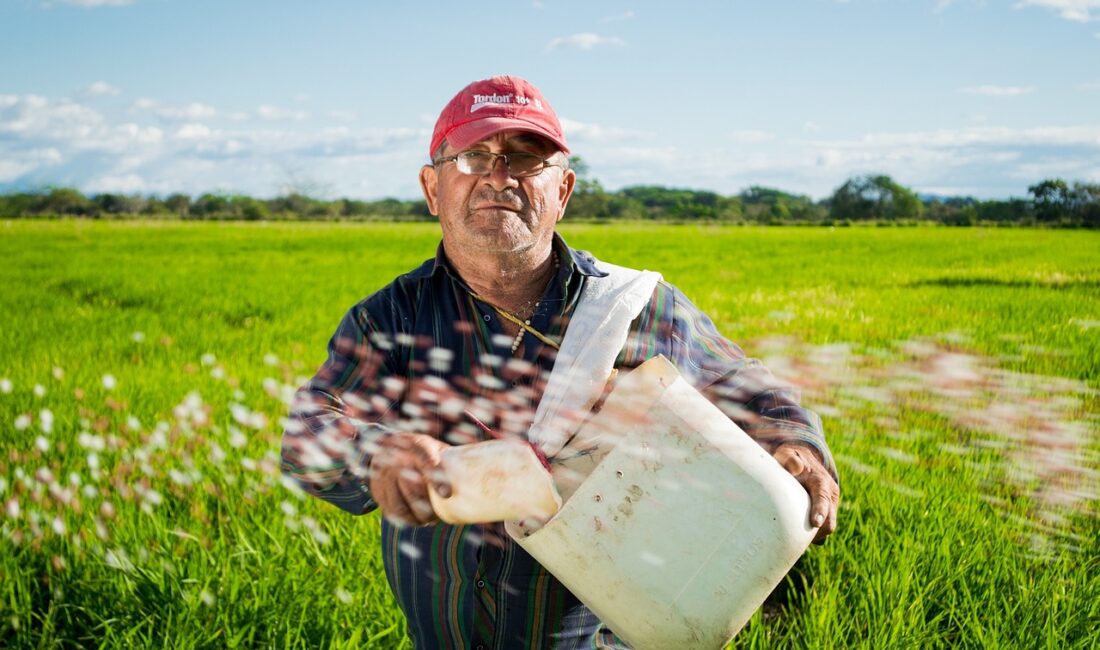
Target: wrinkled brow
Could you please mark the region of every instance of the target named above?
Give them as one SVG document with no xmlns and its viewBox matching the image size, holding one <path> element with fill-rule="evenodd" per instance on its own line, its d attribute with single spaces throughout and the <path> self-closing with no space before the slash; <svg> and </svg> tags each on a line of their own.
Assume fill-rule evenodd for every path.
<svg viewBox="0 0 1100 650">
<path fill-rule="evenodd" d="M 521 132 L 507 138 L 508 143 L 513 146 L 518 145 L 530 150 L 534 150 L 542 154 L 546 154 L 552 151 L 556 151 L 556 147 L 544 138 L 534 134 Z"/>
</svg>

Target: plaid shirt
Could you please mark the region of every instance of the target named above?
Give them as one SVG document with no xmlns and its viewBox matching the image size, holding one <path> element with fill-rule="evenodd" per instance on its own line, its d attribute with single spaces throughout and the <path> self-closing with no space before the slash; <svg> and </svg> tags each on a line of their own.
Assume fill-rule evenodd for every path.
<svg viewBox="0 0 1100 650">
<path fill-rule="evenodd" d="M 456 445 L 485 438 L 464 412 L 470 411 L 498 432 L 523 436 L 531 421 L 554 360 L 554 350 L 527 334 L 519 356 L 510 352 L 513 337 L 505 335 L 498 315 L 488 306 L 472 298 L 470 289 L 448 264 L 441 244 L 436 256 L 351 308 L 328 345 L 328 358 L 313 379 L 300 389 L 283 442 L 282 466 L 305 490 L 351 513 L 364 514 L 377 507 L 369 494 L 367 469 L 376 437 L 395 430 L 427 433 Z M 408 621 L 409 632 L 417 648 L 623 648 L 627 647 L 563 586 L 505 534 L 501 525 L 401 527 L 382 519 L 382 551 L 387 580 Z M 661 353 L 691 382 L 764 447 L 797 440 L 820 450 L 831 473 L 837 474 L 817 415 L 800 407 L 791 389 L 776 382 L 769 371 L 715 331 L 714 324 L 675 287 L 660 281 L 650 302 L 634 322 L 615 366 L 630 369 Z M 554 236 L 560 264 L 530 322 L 534 328 L 560 342 L 587 278 L 604 276 L 589 253 L 570 249 L 560 237 Z"/>
</svg>

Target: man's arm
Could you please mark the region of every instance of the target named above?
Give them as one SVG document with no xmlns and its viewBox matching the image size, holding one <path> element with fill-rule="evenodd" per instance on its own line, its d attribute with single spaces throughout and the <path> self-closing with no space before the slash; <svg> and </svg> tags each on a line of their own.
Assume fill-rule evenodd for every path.
<svg viewBox="0 0 1100 650">
<path fill-rule="evenodd" d="M 385 340 L 372 341 L 369 320 L 362 306 L 356 306 L 345 315 L 328 345 L 328 357 L 315 376 L 296 393 L 282 443 L 281 466 L 283 472 L 307 492 L 325 500 L 352 514 L 365 514 L 377 506 L 369 491 L 369 466 L 380 439 L 391 431 L 379 422 L 400 396 L 400 387 L 392 383 L 389 391 L 381 380 L 392 375 L 393 365 Z"/>
<path fill-rule="evenodd" d="M 663 282 L 655 289 L 653 309 L 645 310 L 633 329 L 636 336 L 644 336 L 646 331 L 659 333 L 663 321 L 668 330 L 670 359 L 684 377 L 764 448 L 806 488 L 811 497 L 811 523 L 820 527 L 817 539 L 822 540 L 836 528 L 836 508 L 839 501 L 839 480 L 834 460 L 826 443 L 821 420 L 817 414 L 801 406 L 794 388 L 777 380 L 758 360 L 748 358 L 740 348 L 720 335 L 710 318 L 673 286 Z M 648 351 L 649 345 L 628 346 L 640 351 Z"/>
<path fill-rule="evenodd" d="M 296 393 L 282 445 L 281 470 L 307 492 L 358 516 L 379 507 L 385 516 L 399 523 L 424 525 L 438 521 L 427 497 L 427 483 L 433 480 L 440 495 L 449 496 L 450 486 L 438 479 L 439 455 L 448 445 L 428 435 L 398 431 L 383 425 L 407 389 L 398 373 L 394 355 L 398 348 L 392 337 L 379 331 L 378 325 L 361 304 L 346 314 L 328 345 L 328 358 L 314 377 Z"/>
</svg>

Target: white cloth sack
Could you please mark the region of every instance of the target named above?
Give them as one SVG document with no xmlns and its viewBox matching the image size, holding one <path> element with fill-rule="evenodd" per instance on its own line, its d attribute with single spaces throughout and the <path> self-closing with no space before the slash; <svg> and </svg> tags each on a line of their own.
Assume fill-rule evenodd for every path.
<svg viewBox="0 0 1100 650">
<path fill-rule="evenodd" d="M 569 322 L 563 341 L 528 435 L 530 441 L 539 447 L 551 459 L 561 450 L 599 399 L 612 372 L 614 363 L 625 343 L 630 325 L 650 300 L 661 275 L 650 271 L 640 271 L 601 262 L 597 268 L 608 273 L 606 277 L 588 276 L 580 301 Z"/>
</svg>

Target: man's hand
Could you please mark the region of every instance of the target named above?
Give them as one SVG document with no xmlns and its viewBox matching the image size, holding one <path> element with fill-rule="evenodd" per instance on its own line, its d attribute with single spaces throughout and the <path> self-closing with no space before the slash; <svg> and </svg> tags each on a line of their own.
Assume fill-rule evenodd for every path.
<svg viewBox="0 0 1100 650">
<path fill-rule="evenodd" d="M 452 488 L 444 480 L 439 465 L 442 452 L 448 445 L 428 435 L 408 433 L 394 433 L 382 437 L 379 441 L 379 448 L 371 460 L 369 489 L 373 498 L 386 518 L 397 523 L 409 525 L 426 525 L 440 521 L 429 502 L 428 487 L 430 481 L 441 496 L 448 497 Z"/>
<path fill-rule="evenodd" d="M 785 443 L 778 446 L 771 455 L 802 484 L 811 497 L 810 523 L 819 529 L 813 542 L 822 543 L 826 537 L 835 531 L 837 523 L 837 512 L 840 494 L 839 486 L 826 469 L 819 454 L 807 445 L 798 443 Z"/>
</svg>

